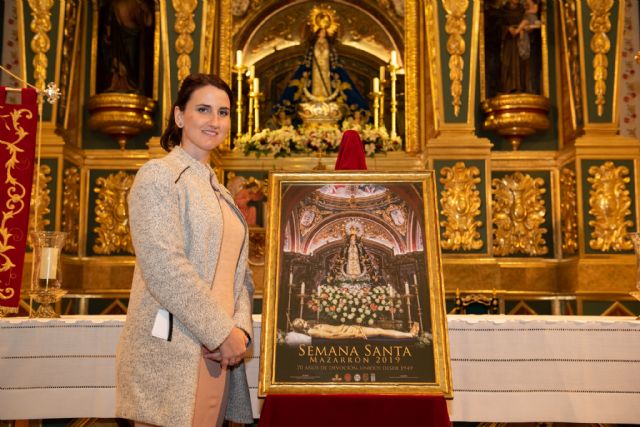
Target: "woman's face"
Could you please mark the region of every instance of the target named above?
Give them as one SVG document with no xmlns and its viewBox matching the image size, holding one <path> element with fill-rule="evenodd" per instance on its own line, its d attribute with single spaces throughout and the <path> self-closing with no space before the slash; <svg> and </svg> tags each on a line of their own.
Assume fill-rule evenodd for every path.
<svg viewBox="0 0 640 427">
<path fill-rule="evenodd" d="M 176 107 L 174 111 L 174 116 L 177 126 L 182 128 L 182 136 L 181 145 L 184 150 L 196 159 L 204 163 L 208 161 L 208 157 L 211 151 L 222 143 L 226 137 L 231 125 L 230 112 L 230 99 L 225 91 L 216 87 L 208 85 L 196 89 L 192 94 L 183 111 Z"/>
</svg>

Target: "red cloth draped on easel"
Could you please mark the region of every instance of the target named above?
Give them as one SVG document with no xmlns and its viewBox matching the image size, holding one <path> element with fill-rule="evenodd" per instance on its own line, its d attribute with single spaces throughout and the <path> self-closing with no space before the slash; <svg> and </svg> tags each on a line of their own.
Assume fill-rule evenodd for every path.
<svg viewBox="0 0 640 427">
<path fill-rule="evenodd" d="M 335 170 L 367 170 L 364 147 L 358 132 L 354 130 L 346 130 L 343 134 L 335 166 Z"/>
<path fill-rule="evenodd" d="M 6 104 L 6 89 L 0 86 L 0 239 L 0 307 L 18 310 L 27 238 L 35 154 L 38 117 L 37 95 L 34 89 L 22 89 L 21 104 Z"/>
</svg>

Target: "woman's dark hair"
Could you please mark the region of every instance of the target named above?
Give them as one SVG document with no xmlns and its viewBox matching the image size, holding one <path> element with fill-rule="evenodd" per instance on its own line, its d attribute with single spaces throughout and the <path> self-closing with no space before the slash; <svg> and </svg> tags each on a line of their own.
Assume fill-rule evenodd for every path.
<svg viewBox="0 0 640 427">
<path fill-rule="evenodd" d="M 183 111 L 193 92 L 198 89 L 205 86 L 213 86 L 226 92 L 229 98 L 232 109 L 234 100 L 232 91 L 228 84 L 216 75 L 210 74 L 202 74 L 200 73 L 187 76 L 182 83 L 175 102 L 174 102 L 169 114 L 168 123 L 160 138 L 160 144 L 164 150 L 169 151 L 175 146 L 180 144 L 182 136 L 182 128 L 176 126 L 174 112 L 176 107 Z"/>
</svg>

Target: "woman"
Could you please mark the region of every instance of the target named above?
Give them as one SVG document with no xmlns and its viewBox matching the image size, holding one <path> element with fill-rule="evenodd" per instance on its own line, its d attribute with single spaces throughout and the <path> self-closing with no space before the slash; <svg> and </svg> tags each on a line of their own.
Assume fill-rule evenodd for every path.
<svg viewBox="0 0 640 427">
<path fill-rule="evenodd" d="M 225 139 L 230 127 L 231 89 L 219 77 L 199 74 L 187 77 L 180 88 L 168 126 L 161 138 L 161 146 L 170 153 L 163 158 L 149 161 L 138 172 L 129 197 L 129 211 L 132 239 L 137 255 L 127 320 L 116 352 L 116 416 L 135 420 L 137 426 L 153 425 L 177 427 L 221 425 L 225 418 L 242 424 L 253 421 L 243 359 L 252 334 L 251 311 L 252 278 L 247 265 L 248 242 L 247 227 L 227 190 L 219 184 L 208 162 L 210 153 Z"/>
</svg>

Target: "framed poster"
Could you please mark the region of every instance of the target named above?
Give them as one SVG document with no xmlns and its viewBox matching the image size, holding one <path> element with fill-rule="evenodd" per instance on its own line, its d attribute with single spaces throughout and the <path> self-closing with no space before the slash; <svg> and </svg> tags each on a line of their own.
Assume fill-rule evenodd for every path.
<svg viewBox="0 0 640 427">
<path fill-rule="evenodd" d="M 443 394 L 450 398 L 452 390 L 437 218 L 434 175 L 430 172 L 351 172 L 277 173 L 270 174 L 265 296 L 263 310 L 261 363 L 259 394 L 276 393 L 354 393 Z"/>
</svg>

